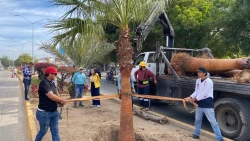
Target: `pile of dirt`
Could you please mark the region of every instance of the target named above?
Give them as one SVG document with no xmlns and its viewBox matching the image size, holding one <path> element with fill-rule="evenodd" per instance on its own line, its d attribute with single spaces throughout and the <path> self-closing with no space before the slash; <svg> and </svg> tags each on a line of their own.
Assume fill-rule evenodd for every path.
<svg viewBox="0 0 250 141">
<path fill-rule="evenodd" d="M 101 108 L 91 107 L 91 102 L 84 102 L 84 107 L 73 108 L 73 102 L 66 105 L 69 110 L 68 124 L 67 121 L 66 115 L 66 111 L 67 110 L 63 109 L 62 116 L 62 120 L 59 121 L 59 130 L 60 136 L 62 141 L 118 141 L 119 131 L 120 109 L 120 104 L 113 100 L 101 100 Z M 145 120 L 137 116 L 134 116 L 134 120 L 135 136 L 137 141 L 196 141 L 187 136 L 192 135 L 192 131 L 188 131 L 177 127 L 167 123 L 163 125 L 147 120 Z M 35 118 L 35 112 L 37 108 L 38 102 L 38 98 L 31 98 L 31 106 Z M 45 136 L 43 141 L 51 141 L 51 134 L 49 130 Z M 215 139 L 209 139 L 205 137 L 201 137 L 201 141 L 211 141 Z M 39 125 L 36 119 L 37 127 L 39 131 Z"/>
</svg>

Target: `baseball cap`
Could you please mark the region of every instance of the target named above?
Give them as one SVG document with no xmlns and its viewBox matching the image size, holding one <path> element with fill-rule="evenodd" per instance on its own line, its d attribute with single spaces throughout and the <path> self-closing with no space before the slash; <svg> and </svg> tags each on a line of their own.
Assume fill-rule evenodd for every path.
<svg viewBox="0 0 250 141">
<path fill-rule="evenodd" d="M 55 67 L 51 66 L 47 68 L 46 67 L 45 73 L 48 74 L 58 74 L 57 69 Z"/>
<path fill-rule="evenodd" d="M 83 67 L 80 67 L 79 70 L 83 70 Z"/>
<path fill-rule="evenodd" d="M 200 72 L 207 73 L 207 69 L 203 67 L 200 67 L 199 70 L 196 71 Z"/>
</svg>

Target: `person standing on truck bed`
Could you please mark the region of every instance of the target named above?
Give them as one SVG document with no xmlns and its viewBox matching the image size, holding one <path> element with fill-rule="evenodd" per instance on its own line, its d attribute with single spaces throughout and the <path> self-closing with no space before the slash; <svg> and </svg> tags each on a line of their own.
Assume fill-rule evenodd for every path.
<svg viewBox="0 0 250 141">
<path fill-rule="evenodd" d="M 137 81 L 137 86 L 138 90 L 137 93 L 140 94 L 148 95 L 150 93 L 149 84 L 149 79 L 151 78 L 155 79 L 154 80 L 155 85 L 157 82 L 156 77 L 150 70 L 146 69 L 146 62 L 142 61 L 141 63 L 140 61 L 139 68 L 140 66 L 139 70 L 136 71 L 134 75 L 135 77 L 136 83 Z M 144 109 L 149 110 L 149 99 L 145 98 L 140 98 L 140 104 L 141 108 L 146 108 Z"/>
<path fill-rule="evenodd" d="M 189 97 L 185 98 L 185 101 L 192 103 L 197 102 L 198 106 L 195 111 L 195 130 L 192 136 L 193 139 L 199 139 L 200 131 L 202 123 L 203 115 L 205 112 L 205 115 L 209 121 L 212 127 L 218 141 L 223 141 L 223 136 L 221 135 L 221 131 L 219 126 L 216 120 L 214 112 L 213 97 L 213 82 L 210 78 L 206 77 L 207 73 L 207 72 L 206 68 L 203 67 L 199 68 L 197 75 L 198 74 L 199 79 L 196 80 L 196 84 L 194 93 Z"/>
</svg>

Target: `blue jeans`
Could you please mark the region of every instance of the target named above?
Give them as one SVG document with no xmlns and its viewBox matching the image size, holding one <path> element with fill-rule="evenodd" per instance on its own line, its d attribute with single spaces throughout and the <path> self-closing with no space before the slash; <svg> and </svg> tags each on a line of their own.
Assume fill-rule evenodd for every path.
<svg viewBox="0 0 250 141">
<path fill-rule="evenodd" d="M 81 99 L 82 98 L 84 90 L 84 85 L 75 85 L 75 97 L 73 98 L 78 98 L 78 95 Z M 77 102 L 74 102 L 74 106 L 78 105 L 77 104 Z M 83 105 L 81 100 L 79 104 L 79 105 Z"/>
<path fill-rule="evenodd" d="M 58 129 L 58 122 L 60 115 L 58 111 L 52 112 L 41 111 L 37 110 L 36 113 L 36 117 L 39 122 L 40 128 L 39 132 L 37 133 L 35 141 L 42 141 L 43 136 L 47 133 L 48 128 L 50 127 L 51 134 L 52 136 L 52 140 L 55 141 L 60 141 L 60 139 Z"/>
<path fill-rule="evenodd" d="M 218 124 L 215 117 L 214 109 L 212 108 L 203 108 L 197 107 L 195 111 L 195 129 L 194 133 L 197 137 L 198 136 L 200 135 L 200 131 L 202 123 L 203 115 L 205 112 L 205 115 L 209 121 L 211 125 L 216 136 L 216 138 L 218 141 L 224 138 L 223 137 L 221 134 L 221 132 Z"/>
<path fill-rule="evenodd" d="M 24 94 L 25 92 L 25 99 L 28 99 L 28 92 L 30 87 L 31 81 L 32 80 L 24 79 L 23 80 L 25 90 Z"/>
<path fill-rule="evenodd" d="M 138 90 L 137 93 L 140 94 L 148 95 L 149 93 L 149 86 L 145 86 L 147 87 L 137 87 Z M 140 98 L 140 106 L 145 108 L 149 108 L 149 99 L 147 98 Z"/>
</svg>

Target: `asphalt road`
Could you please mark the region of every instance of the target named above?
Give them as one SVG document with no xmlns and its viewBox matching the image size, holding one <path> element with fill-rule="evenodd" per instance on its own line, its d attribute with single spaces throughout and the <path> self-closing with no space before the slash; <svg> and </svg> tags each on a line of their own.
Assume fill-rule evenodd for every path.
<svg viewBox="0 0 250 141">
<path fill-rule="evenodd" d="M 193 125 L 194 123 L 195 116 L 194 113 L 190 113 L 185 110 L 182 106 L 179 106 L 173 103 L 169 103 L 162 101 L 155 100 L 151 100 L 151 110 L 166 116 L 170 117 L 188 124 Z M 102 78 L 101 85 L 101 93 L 106 94 L 113 94 L 117 93 L 117 88 L 115 84 L 107 83 L 104 78 Z M 208 121 L 204 115 L 202 129 L 207 130 L 211 132 L 213 132 L 211 127 Z M 133 102 L 137 105 L 139 104 L 139 101 L 136 97 Z"/>
<path fill-rule="evenodd" d="M 22 87 L 20 84 L 19 80 L 16 78 L 11 78 L 11 72 L 4 70 L 5 71 L 0 71 L 0 141 L 28 141 L 26 119 L 24 103 L 24 96 L 22 92 Z"/>
</svg>

